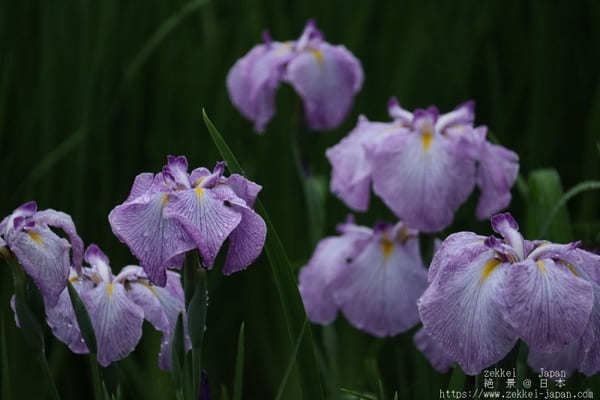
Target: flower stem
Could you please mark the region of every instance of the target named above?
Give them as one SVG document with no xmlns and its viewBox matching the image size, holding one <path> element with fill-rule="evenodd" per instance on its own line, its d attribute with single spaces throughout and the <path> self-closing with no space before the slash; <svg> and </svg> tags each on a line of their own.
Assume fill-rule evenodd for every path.
<svg viewBox="0 0 600 400">
<path fill-rule="evenodd" d="M 100 375 L 99 364 L 98 365 L 96 354 L 90 352 L 89 359 L 90 367 L 93 385 L 94 397 L 97 400 L 104 400 L 102 384 L 102 380 Z"/>
<path fill-rule="evenodd" d="M 300 101 L 291 119 L 289 132 L 290 134 L 290 143 L 296 171 L 301 184 L 305 200 L 309 225 L 308 227 L 311 244 L 314 247 L 323 235 L 325 223 L 325 201 L 327 192 L 325 181 L 312 173 L 302 151 L 302 140 L 304 135 L 310 134 L 307 130 L 303 121 L 303 114 Z"/>
<path fill-rule="evenodd" d="M 49 367 L 45 353 L 45 351 L 38 354 L 38 360 L 42 368 L 43 372 L 46 377 L 48 382 L 49 382 L 51 398 L 56 400 L 60 400 L 60 396 L 55 384 L 52 374 Z"/>
</svg>

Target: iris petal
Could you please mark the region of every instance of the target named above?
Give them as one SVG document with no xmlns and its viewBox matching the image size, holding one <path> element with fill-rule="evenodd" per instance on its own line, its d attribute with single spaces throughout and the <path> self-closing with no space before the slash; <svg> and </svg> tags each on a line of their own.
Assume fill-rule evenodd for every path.
<svg viewBox="0 0 600 400">
<path fill-rule="evenodd" d="M 516 330 L 529 347 L 542 352 L 559 352 L 568 345 L 578 340 L 583 334 L 588 322 L 593 305 L 594 297 L 591 283 L 577 276 L 566 266 L 556 263 L 550 258 L 535 261 L 528 259 L 520 263 L 511 265 L 508 269 L 509 274 L 506 283 L 505 299 L 507 306 L 505 310 L 505 318 Z"/>
<path fill-rule="evenodd" d="M 165 208 L 165 215 L 170 218 L 174 218 L 180 223 L 199 249 L 203 259 L 204 265 L 208 268 L 212 268 L 214 260 L 224 241 L 238 225 L 242 219 L 241 213 L 225 205 L 226 200 L 219 197 L 213 190 L 198 187 L 194 190 L 189 190 L 173 193 L 174 198 Z"/>
<path fill-rule="evenodd" d="M 355 326 L 379 337 L 392 336 L 407 330 L 416 324 L 419 319 L 416 304 L 418 298 L 426 288 L 426 271 L 422 263 L 417 238 L 412 238 L 403 244 L 388 238 L 383 234 L 375 234 L 363 250 L 352 259 L 332 284 L 335 300 L 348 320 Z"/>
<path fill-rule="evenodd" d="M 106 366 L 115 361 L 122 359 L 132 352 L 141 338 L 144 313 L 142 309 L 127 297 L 125 289 L 122 284 L 102 282 L 93 289 L 83 292 L 82 297 L 90 316 L 96 337 L 98 349 L 98 361 L 102 366 Z"/>
<path fill-rule="evenodd" d="M 327 43 L 319 41 L 314 41 L 289 62 L 286 73 L 285 78 L 295 89 L 303 99 L 306 116 L 309 126 L 315 130 L 328 130 L 334 128 L 342 122 L 349 110 L 356 92 L 360 90 L 363 80 L 363 72 L 360 62 L 343 46 L 333 46 Z"/>
<path fill-rule="evenodd" d="M 368 152 L 373 170 L 374 191 L 398 217 L 414 228 L 426 232 L 432 232 L 440 230 L 450 224 L 458 207 L 467 199 L 475 184 L 475 166 L 471 160 L 458 154 L 457 144 L 441 135 L 432 135 L 426 142 L 420 133 L 412 133 L 408 135 L 392 135 Z"/>
<path fill-rule="evenodd" d="M 109 215 L 109 219 L 113 232 L 122 242 L 126 243 L 132 252 L 138 259 L 151 280 L 158 285 L 164 285 L 166 281 L 165 267 L 174 266 L 174 260 L 180 260 L 178 256 L 196 247 L 178 221 L 163 215 L 163 208 L 170 201 L 168 195 L 159 193 L 151 194 L 147 193 L 131 202 L 127 202 L 114 208 Z"/>
<path fill-rule="evenodd" d="M 425 331 L 444 348 L 448 356 L 457 361 L 466 373 L 472 375 L 478 374 L 483 369 L 499 361 L 511 350 L 518 338 L 514 329 L 504 321 L 502 312 L 503 304 L 503 282 L 506 278 L 507 264 L 500 264 L 494 260 L 494 252 L 490 250 L 477 253 L 472 260 L 462 259 L 455 260 L 451 257 L 446 258 L 442 249 L 436 253 L 436 257 L 445 260 L 439 267 L 435 279 L 419 300 L 419 310 Z"/>
</svg>

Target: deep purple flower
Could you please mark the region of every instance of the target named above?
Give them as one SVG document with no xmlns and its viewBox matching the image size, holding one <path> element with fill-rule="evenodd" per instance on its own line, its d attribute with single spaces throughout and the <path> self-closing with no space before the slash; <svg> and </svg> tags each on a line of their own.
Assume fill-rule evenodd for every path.
<svg viewBox="0 0 600 400">
<path fill-rule="evenodd" d="M 470 232 L 459 232 L 448 237 L 436 253 L 429 269 L 430 285 L 418 302 L 419 309 L 425 332 L 442 347 L 449 358 L 458 362 L 466 373 L 474 374 L 505 357 L 519 337 L 530 347 L 530 364 L 540 367 L 546 361 L 558 361 L 559 355 L 575 351 L 574 357 L 568 354 L 562 360 L 575 360 L 567 370 L 576 368 L 586 374 L 600 372 L 600 361 L 597 356 L 600 343 L 600 256 L 578 249 L 576 243 L 561 245 L 543 241 L 526 241 L 519 232 L 517 223 L 509 213 L 492 216 L 492 227 L 503 239 L 492 236 L 487 238 Z M 548 353 L 555 353 L 555 357 L 548 358 Z"/>
<path fill-rule="evenodd" d="M 308 315 L 311 321 L 322 324 L 330 323 L 334 319 L 339 309 L 354 326 L 379 337 L 392 336 L 409 329 L 417 323 L 419 319 L 415 301 L 423 292 L 426 286 L 426 270 L 422 263 L 419 247 L 418 233 L 401 222 L 395 225 L 387 224 L 378 224 L 374 229 L 358 226 L 350 220 L 338 226 L 340 236 L 324 238 L 318 245 L 307 266 L 303 267 L 299 276 L 299 289 Z"/>
<path fill-rule="evenodd" d="M 142 335 L 142 324 L 144 319 L 148 320 L 155 328 L 164 334 L 159 355 L 159 366 L 163 369 L 170 370 L 170 345 L 178 315 L 185 312 L 183 291 L 179 275 L 171 270 L 167 274 L 167 282 L 165 287 L 157 287 L 150 282 L 140 266 L 126 266 L 116 277 L 112 273 L 107 256 L 95 245 L 90 245 L 85 254 L 85 260 L 92 267 L 84 267 L 79 274 L 72 268 L 69 279 L 81 297 L 90 316 L 95 334 L 98 348 L 98 362 L 104 366 L 125 357 L 134 350 Z M 74 353 L 85 354 L 89 351 L 81 335 L 68 291 L 64 289 L 56 305 L 46 307 L 47 321 L 55 336 L 66 344 Z"/>
<path fill-rule="evenodd" d="M 188 165 L 185 157 L 168 156 L 168 163 L 161 172 L 155 175 L 144 173 L 137 176 L 128 198 L 124 203 L 114 208 L 108 216 L 114 234 L 129 247 L 153 282 L 161 286 L 166 284 L 166 267 L 181 267 L 185 253 L 195 248 L 199 249 L 205 267 L 212 268 L 215 259 L 225 240 L 229 237 L 229 247 L 223 271 L 227 275 L 246 268 L 261 254 L 266 235 L 266 226 L 263 220 L 252 208 L 261 187 L 239 175 L 223 176 L 225 163 L 218 163 L 212 173 L 207 168 L 198 168 L 187 174 Z"/>
<path fill-rule="evenodd" d="M 28 202 L 19 207 L 15 211 L 0 222 L 0 249 L 3 254 L 13 253 L 26 272 L 31 277 L 42 293 L 46 302 L 52 305 L 56 303 L 60 294 L 66 286 L 70 266 L 80 271 L 83 254 L 83 242 L 77 234 L 74 224 L 70 216 L 65 213 L 49 209 L 38 212 L 36 202 Z M 62 229 L 69 240 L 59 237 L 50 227 Z M 72 256 L 69 255 L 72 248 Z"/>
<path fill-rule="evenodd" d="M 468 197 L 476 185 L 480 188 L 481 194 L 476 212 L 478 218 L 484 219 L 508 206 L 511 198 L 510 189 L 515 181 L 519 167 L 517 154 L 500 146 L 489 143 L 486 139 L 486 127 L 473 127 L 474 105 L 472 101 L 459 106 L 454 111 L 441 115 L 434 106 L 412 113 L 401 108 L 393 97 L 388 108 L 393 121 L 386 123 L 368 121 L 366 117 L 361 116 L 357 125 L 345 139 L 325 152 L 332 166 L 331 191 L 344 201 L 349 207 L 359 211 L 366 211 L 369 204 L 371 182 L 375 192 L 397 216 L 414 228 L 426 232 L 439 231 L 451 223 L 456 210 Z"/>
<path fill-rule="evenodd" d="M 243 115 L 254 122 L 256 131 L 262 132 L 275 113 L 275 93 L 281 81 L 291 84 L 303 100 L 308 125 L 315 130 L 329 130 L 340 124 L 348 112 L 354 96 L 362 88 L 363 72 L 360 62 L 343 46 L 334 46 L 324 41 L 323 35 L 316 27 L 314 21 L 309 20 L 301 36 L 297 41 L 287 42 L 276 42 L 271 40 L 268 33 L 264 34 L 265 43 L 256 46 L 234 64 L 227 76 L 227 86 L 232 102 Z"/>
</svg>

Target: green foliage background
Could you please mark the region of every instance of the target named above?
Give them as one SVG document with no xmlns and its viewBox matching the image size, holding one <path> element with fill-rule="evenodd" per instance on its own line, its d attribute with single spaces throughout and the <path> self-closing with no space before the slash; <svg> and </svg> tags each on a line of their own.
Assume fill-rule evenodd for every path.
<svg viewBox="0 0 600 400">
<path fill-rule="evenodd" d="M 136 173 L 160 170 L 167 154 L 186 154 L 191 166 L 212 166 L 220 157 L 201 119 L 203 106 L 252 179 L 264 186 L 261 197 L 296 268 L 304 264 L 314 248 L 302 186 L 294 168 L 290 138 L 296 134 L 298 99 L 291 88 L 283 86 L 277 95 L 277 113 L 263 136 L 257 135 L 229 101 L 224 80 L 231 65 L 261 39 L 261 31 L 267 27 L 276 40 L 297 39 L 307 19 L 313 16 L 329 42 L 346 45 L 362 62 L 366 78 L 349 117 L 338 129 L 325 133 L 301 132 L 302 153 L 315 175 L 328 177 L 330 168 L 323 155 L 326 148 L 338 142 L 353 127 L 360 113 L 374 120 L 387 120 L 386 102 L 392 94 L 408 109 L 435 104 L 444 112 L 469 99 L 476 99 L 477 124 L 487 124 L 499 142 L 519 153 L 523 178 L 541 167 L 556 167 L 565 188 L 600 176 L 600 3 L 593 1 L 451 1 L 230 1 L 175 1 L 6 0 L 0 2 L 0 212 L 4 216 L 25 201 L 36 199 L 40 208 L 55 208 L 71 214 L 86 244 L 97 243 L 109 254 L 114 271 L 136 261 L 112 234 L 106 217 L 112 208 L 125 199 Z M 209 273 L 210 300 L 204 358 L 215 397 L 232 390 L 238 329 L 245 320 L 244 399 L 274 398 L 292 352 L 272 277 L 265 256 L 245 272 L 226 278 L 217 271 Z M 388 395 L 398 391 L 399 398 L 436 398 L 450 376 L 435 373 L 412 344 L 412 331 L 389 340 L 377 340 L 350 327 L 342 317 L 331 328 L 312 327 L 328 371 L 325 382 L 375 394 L 381 378 Z M 0 304 L 8 349 L 0 364 L 8 373 L 13 399 L 42 398 L 47 392 L 38 367 L 15 326 L 7 303 L 13 286 L 8 268 L 0 267 Z M 172 397 L 171 376 L 157 369 L 158 334 L 149 325 L 136 352 L 120 364 L 126 398 L 162 399 Z M 83 356 L 72 355 L 62 343 L 49 339 L 48 352 L 52 370 L 63 399 L 85 398 L 90 391 L 88 364 Z M 562 238 L 574 237 L 597 249 L 600 243 L 599 193 L 589 192 L 569 202 L 571 228 Z M 511 210 L 533 236 L 548 215 L 539 211 L 553 194 L 538 187 L 533 175 L 528 199 L 515 189 Z M 475 195 L 459 212 L 455 222 L 444 234 L 460 229 L 489 233 L 487 222 L 474 222 Z M 330 234 L 349 210 L 337 198 L 327 195 L 323 233 Z M 375 198 L 371 212 L 358 218 L 361 224 L 394 217 Z M 294 373 L 282 398 L 298 399 L 299 382 Z M 595 383 L 578 376 L 575 381 L 588 386 Z"/>
</svg>

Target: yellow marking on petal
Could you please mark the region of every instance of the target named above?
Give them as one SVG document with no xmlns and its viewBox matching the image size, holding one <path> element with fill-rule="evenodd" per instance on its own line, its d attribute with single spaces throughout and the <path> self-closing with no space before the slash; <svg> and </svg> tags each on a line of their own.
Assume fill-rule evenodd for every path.
<svg viewBox="0 0 600 400">
<path fill-rule="evenodd" d="M 163 194 L 161 200 L 161 206 L 164 207 L 168 201 L 168 196 L 167 194 Z"/>
<path fill-rule="evenodd" d="M 156 289 L 149 284 L 145 282 L 140 282 L 141 284 L 149 290 L 150 290 L 153 295 L 157 296 L 157 294 Z"/>
<path fill-rule="evenodd" d="M 481 283 L 483 283 L 495 269 L 501 262 L 499 260 L 495 259 L 491 259 L 484 265 L 483 270 L 481 276 Z"/>
<path fill-rule="evenodd" d="M 33 241 L 40 245 L 42 244 L 42 240 L 40 235 L 36 232 L 32 231 L 27 231 L 28 234 Z"/>
<path fill-rule="evenodd" d="M 114 285 L 111 283 L 110 282 L 107 286 L 107 291 L 108 297 L 111 297 L 114 289 Z"/>
<path fill-rule="evenodd" d="M 204 189 L 200 186 L 197 186 L 194 190 L 199 200 L 203 195 Z"/>
<path fill-rule="evenodd" d="M 539 266 L 538 267 L 542 273 L 543 274 L 547 273 L 546 272 L 545 264 L 540 260 L 539 260 L 535 263 Z"/>
<path fill-rule="evenodd" d="M 427 129 L 422 133 L 422 145 L 425 151 L 427 151 L 430 147 L 432 143 L 433 137 L 431 130 Z"/>
<path fill-rule="evenodd" d="M 311 49 L 311 51 L 313 55 L 317 61 L 320 66 L 324 65 L 323 64 L 323 56 L 322 52 L 316 49 Z"/>
<path fill-rule="evenodd" d="M 558 260 L 558 262 L 562 264 L 568 268 L 576 277 L 579 277 L 579 274 L 574 266 L 570 263 L 563 260 Z"/>
<path fill-rule="evenodd" d="M 72 283 L 74 283 L 78 281 L 80 279 L 76 276 L 74 277 L 69 278 L 69 281 Z"/>
<path fill-rule="evenodd" d="M 381 242 L 381 247 L 384 257 L 386 260 L 390 257 L 393 252 L 394 248 L 394 243 L 390 240 L 388 238 L 384 238 Z"/>
</svg>

